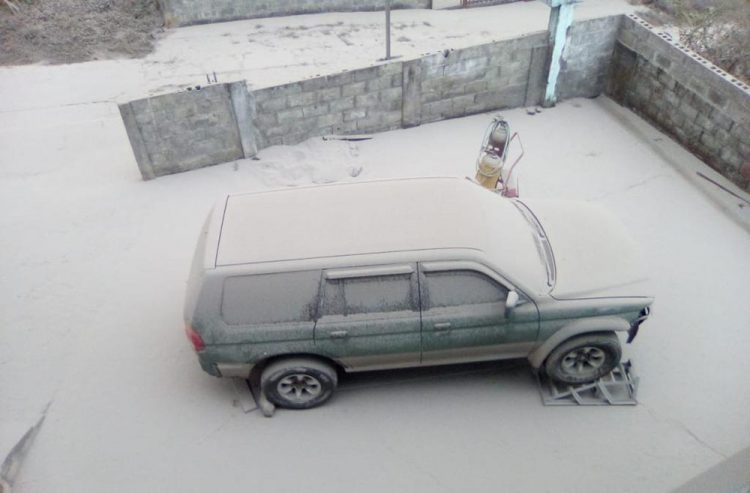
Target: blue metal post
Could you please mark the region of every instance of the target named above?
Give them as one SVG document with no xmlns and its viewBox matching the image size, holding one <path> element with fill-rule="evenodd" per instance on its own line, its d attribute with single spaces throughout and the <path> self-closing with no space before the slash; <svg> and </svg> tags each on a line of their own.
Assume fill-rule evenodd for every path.
<svg viewBox="0 0 750 493">
<path fill-rule="evenodd" d="M 557 82 L 561 67 L 561 63 L 563 52 L 567 39 L 568 30 L 572 23 L 574 12 L 574 4 L 575 0 L 547 0 L 551 8 L 548 31 L 549 35 L 550 56 L 549 65 L 544 101 L 543 106 L 548 107 L 554 106 L 556 102 L 556 92 Z"/>
</svg>

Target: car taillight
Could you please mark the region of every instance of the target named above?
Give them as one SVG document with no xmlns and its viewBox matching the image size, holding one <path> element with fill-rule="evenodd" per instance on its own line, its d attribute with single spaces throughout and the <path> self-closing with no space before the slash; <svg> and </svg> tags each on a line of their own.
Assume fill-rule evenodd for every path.
<svg viewBox="0 0 750 493">
<path fill-rule="evenodd" d="M 190 325 L 186 325 L 185 330 L 186 335 L 194 347 L 195 351 L 201 351 L 205 348 L 205 344 L 202 338 L 199 333 L 194 330 Z"/>
</svg>

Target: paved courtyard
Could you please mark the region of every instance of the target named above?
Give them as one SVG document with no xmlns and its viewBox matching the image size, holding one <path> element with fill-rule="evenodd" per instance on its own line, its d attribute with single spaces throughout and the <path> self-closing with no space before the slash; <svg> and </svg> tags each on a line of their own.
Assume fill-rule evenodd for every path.
<svg viewBox="0 0 750 493">
<path fill-rule="evenodd" d="M 344 379 L 340 393 L 325 407 L 303 412 L 279 411 L 272 420 L 245 410 L 232 383 L 203 374 L 183 333 L 181 313 L 186 276 L 199 228 L 214 201 L 223 193 L 338 181 L 423 175 L 472 175 L 479 145 L 491 113 L 375 135 L 363 142 L 310 140 L 296 146 L 265 148 L 258 157 L 146 182 L 142 182 L 115 103 L 86 92 L 86 73 L 101 74 L 109 62 L 97 62 L 82 72 L 79 66 L 0 69 L 0 225 L 0 444 L 4 453 L 49 405 L 44 424 L 25 461 L 13 491 L 24 493 L 100 491 L 224 491 L 242 488 L 265 492 L 501 491 L 666 492 L 750 445 L 750 341 L 747 275 L 750 270 L 750 206 L 695 173 L 700 171 L 731 191 L 733 186 L 651 126 L 607 98 L 570 100 L 531 116 L 524 108 L 503 112 L 522 138 L 527 153 L 520 167 L 520 197 L 575 199 L 597 203 L 615 212 L 642 246 L 653 281 L 654 310 L 634 344 L 624 347 L 642 380 L 637 407 L 543 407 L 531 372 L 523 361 L 358 375 Z M 146 85 L 113 80 L 112 86 L 144 91 Z"/>
</svg>

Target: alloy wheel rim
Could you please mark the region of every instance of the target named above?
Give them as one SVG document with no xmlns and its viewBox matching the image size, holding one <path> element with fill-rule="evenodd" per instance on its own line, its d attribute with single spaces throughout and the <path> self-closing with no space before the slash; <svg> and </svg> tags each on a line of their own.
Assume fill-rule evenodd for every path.
<svg viewBox="0 0 750 493">
<path fill-rule="evenodd" d="M 287 400 L 299 403 L 307 403 L 320 395 L 322 391 L 322 386 L 319 380 L 308 374 L 298 373 L 288 375 L 281 379 L 277 385 L 278 393 Z"/>
<path fill-rule="evenodd" d="M 601 348 L 590 346 L 586 346 L 572 350 L 562 358 L 561 365 L 562 369 L 568 373 L 579 376 L 592 374 L 597 372 L 604 364 L 606 360 L 606 354 Z"/>
</svg>

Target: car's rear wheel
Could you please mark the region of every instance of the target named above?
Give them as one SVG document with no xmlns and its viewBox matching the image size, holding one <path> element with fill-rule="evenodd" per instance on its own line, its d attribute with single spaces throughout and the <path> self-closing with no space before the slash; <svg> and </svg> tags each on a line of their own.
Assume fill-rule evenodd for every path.
<svg viewBox="0 0 750 493">
<path fill-rule="evenodd" d="M 268 365 L 261 374 L 261 387 L 268 400 L 280 407 L 291 409 L 306 409 L 318 406 L 327 401 L 333 394 L 337 385 L 337 374 L 335 369 L 327 363 L 310 358 L 289 358 L 276 361 Z"/>
<path fill-rule="evenodd" d="M 553 350 L 548 357 L 544 365 L 547 375 L 552 379 L 559 382 L 571 384 L 576 384 L 592 382 L 609 373 L 619 364 L 621 356 L 621 348 L 616 334 L 612 333 L 577 336 L 566 341 Z"/>
</svg>

